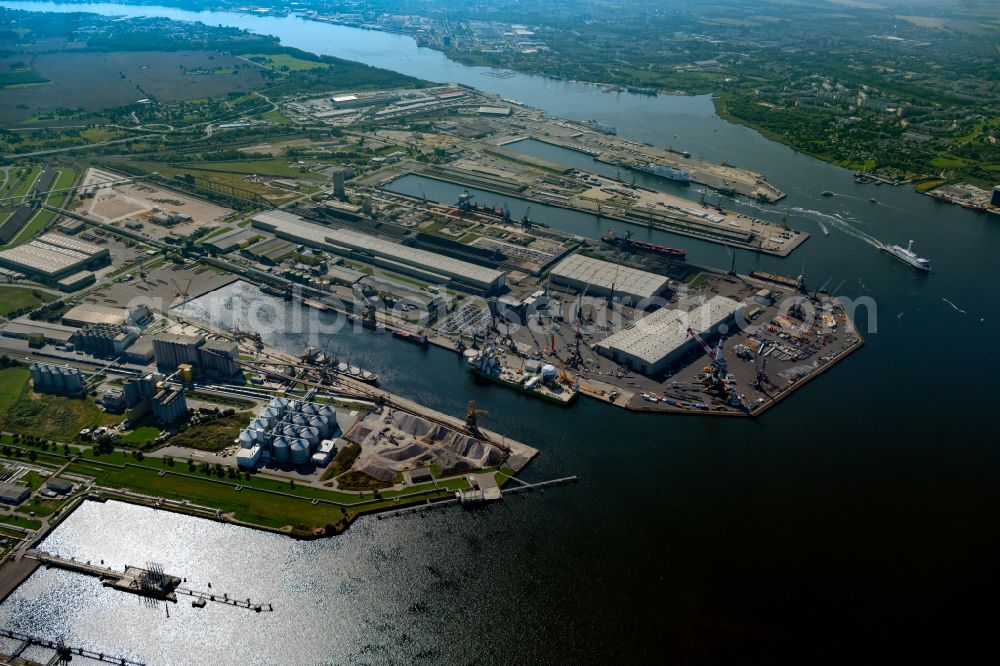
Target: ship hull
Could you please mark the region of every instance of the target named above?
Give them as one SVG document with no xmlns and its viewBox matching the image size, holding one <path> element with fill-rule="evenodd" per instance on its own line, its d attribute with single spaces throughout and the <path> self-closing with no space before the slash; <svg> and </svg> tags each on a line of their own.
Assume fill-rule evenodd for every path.
<svg viewBox="0 0 1000 666">
<path fill-rule="evenodd" d="M 932 269 L 928 266 L 924 266 L 913 262 L 897 254 L 887 247 L 882 247 L 881 250 L 885 253 L 899 261 L 923 273 L 930 273 Z"/>
<path fill-rule="evenodd" d="M 517 390 L 518 392 L 532 396 L 560 406 L 567 406 L 573 403 L 578 395 L 578 392 L 574 392 L 565 399 L 537 391 L 524 388 L 521 384 L 504 380 L 497 376 L 491 375 L 484 372 L 475 366 L 471 364 L 468 367 L 473 374 L 491 382 Z"/>
<path fill-rule="evenodd" d="M 632 169 L 645 173 L 676 182 L 686 184 L 690 183 L 690 175 L 679 170 L 675 173 L 661 169 L 652 168 L 641 164 L 631 166 Z"/>
</svg>

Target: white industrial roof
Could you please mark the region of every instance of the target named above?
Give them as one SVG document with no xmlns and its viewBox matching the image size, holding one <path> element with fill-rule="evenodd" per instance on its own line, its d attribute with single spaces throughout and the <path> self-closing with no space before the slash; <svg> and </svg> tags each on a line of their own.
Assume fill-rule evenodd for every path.
<svg viewBox="0 0 1000 666">
<path fill-rule="evenodd" d="M 91 258 L 84 253 L 33 241 L 14 248 L 0 252 L 0 260 L 4 261 L 29 271 L 46 275 L 54 275 L 76 266 L 85 264 Z"/>
<path fill-rule="evenodd" d="M 573 254 L 552 268 L 551 275 L 593 286 L 604 291 L 609 291 L 614 287 L 615 292 L 643 299 L 652 297 L 662 292 L 668 285 L 668 277 L 577 254 Z"/>
<path fill-rule="evenodd" d="M 85 263 L 95 256 L 107 252 L 105 248 L 60 234 L 47 233 L 30 242 L 11 249 L 0 252 L 0 260 L 35 273 L 52 276 L 66 271 L 74 267 Z"/>
<path fill-rule="evenodd" d="M 301 242 L 325 247 L 338 246 L 422 268 L 428 271 L 486 286 L 501 280 L 503 272 L 463 261 L 432 252 L 409 247 L 352 230 L 332 228 L 309 222 L 296 215 L 281 211 L 266 211 L 253 216 L 254 221 Z"/>
<path fill-rule="evenodd" d="M 742 308 L 742 304 L 732 299 L 720 296 L 715 296 L 708 301 L 688 311 L 663 308 L 645 316 L 630 327 L 611 335 L 598 343 L 599 347 L 618 351 L 640 359 L 649 364 L 655 364 L 689 341 L 688 328 L 692 329 L 700 335 L 712 329 Z"/>
<path fill-rule="evenodd" d="M 37 238 L 36 240 L 45 244 L 82 253 L 90 257 L 106 252 L 106 248 L 71 237 L 53 233 L 47 233 Z"/>
</svg>

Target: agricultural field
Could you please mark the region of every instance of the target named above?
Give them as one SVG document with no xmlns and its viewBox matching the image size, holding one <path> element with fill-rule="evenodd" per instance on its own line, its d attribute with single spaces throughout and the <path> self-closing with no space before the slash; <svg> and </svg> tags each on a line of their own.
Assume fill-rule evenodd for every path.
<svg viewBox="0 0 1000 666">
<path fill-rule="evenodd" d="M 224 96 L 231 92 L 245 92 L 261 86 L 265 81 L 266 71 L 253 64 L 232 56 L 203 51 L 74 53 L 42 53 L 33 58 L 34 70 L 50 83 L 39 86 L 0 89 L 0 126 L 24 123 L 36 124 L 60 120 L 61 115 L 53 112 L 68 107 L 81 110 L 84 117 L 99 115 L 102 110 L 135 103 L 144 98 L 162 102 Z M 0 58 L 0 71 L 6 70 L 18 57 Z"/>
</svg>

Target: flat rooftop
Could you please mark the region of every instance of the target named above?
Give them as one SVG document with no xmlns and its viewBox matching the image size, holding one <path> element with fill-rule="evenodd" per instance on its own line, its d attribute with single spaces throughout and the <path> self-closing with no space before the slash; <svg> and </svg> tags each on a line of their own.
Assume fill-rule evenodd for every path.
<svg viewBox="0 0 1000 666">
<path fill-rule="evenodd" d="M 651 298 L 663 292 L 669 284 L 668 278 L 664 276 L 577 254 L 573 254 L 552 268 L 550 275 L 577 285 L 584 285 L 596 288 L 602 292 L 609 292 L 613 289 L 617 293 L 632 296 L 640 299 Z"/>
<path fill-rule="evenodd" d="M 690 343 L 692 338 L 687 332 L 689 328 L 702 335 L 730 317 L 744 306 L 740 303 L 724 296 L 714 296 L 706 302 L 688 311 L 674 308 L 663 308 L 645 316 L 630 327 L 615 333 L 598 343 L 598 348 L 618 350 L 652 365 L 660 361 L 678 349 Z"/>
<path fill-rule="evenodd" d="M 505 274 L 501 271 L 477 265 L 432 252 L 409 247 L 352 230 L 333 228 L 306 221 L 299 216 L 282 211 L 266 211 L 251 217 L 255 226 L 269 230 L 277 235 L 303 243 L 331 250 L 345 249 L 414 266 L 481 286 L 502 285 Z"/>
<path fill-rule="evenodd" d="M 60 275 L 86 263 L 96 256 L 109 254 L 107 248 L 102 247 L 60 234 L 49 233 L 20 246 L 0 252 L 0 262 L 26 272 L 50 276 Z"/>
</svg>

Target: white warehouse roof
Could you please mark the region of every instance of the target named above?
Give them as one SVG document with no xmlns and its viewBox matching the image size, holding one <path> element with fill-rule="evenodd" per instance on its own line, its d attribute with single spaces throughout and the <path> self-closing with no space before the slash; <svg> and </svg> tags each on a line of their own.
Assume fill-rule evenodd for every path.
<svg viewBox="0 0 1000 666">
<path fill-rule="evenodd" d="M 341 248 L 408 265 L 486 289 L 497 288 L 503 286 L 505 274 L 501 271 L 477 265 L 432 252 L 409 247 L 370 235 L 346 229 L 333 228 L 309 222 L 296 215 L 281 211 L 266 211 L 253 216 L 254 226 L 268 230 L 281 237 L 305 244 L 331 249 Z"/>
<path fill-rule="evenodd" d="M 687 332 L 689 328 L 703 336 L 710 334 L 722 323 L 731 318 L 743 308 L 742 304 L 732 299 L 720 296 L 714 296 L 706 302 L 688 311 L 663 308 L 643 317 L 632 326 L 611 335 L 598 343 L 598 348 L 602 353 L 618 360 L 633 360 L 633 366 L 638 366 L 651 373 L 657 372 L 672 360 L 676 353 L 686 348 L 693 341 Z"/>
<path fill-rule="evenodd" d="M 663 292 L 669 284 L 668 278 L 664 276 L 577 254 L 574 254 L 563 260 L 551 270 L 550 276 L 556 279 L 556 283 L 563 283 L 579 288 L 589 287 L 591 292 L 600 295 L 610 295 L 613 287 L 615 295 L 641 300 L 653 297 Z"/>
<path fill-rule="evenodd" d="M 108 254 L 108 249 L 58 234 L 49 233 L 25 244 L 0 252 L 0 263 L 25 272 L 50 277 L 61 276 L 72 272 L 76 272 L 96 256 Z"/>
</svg>

